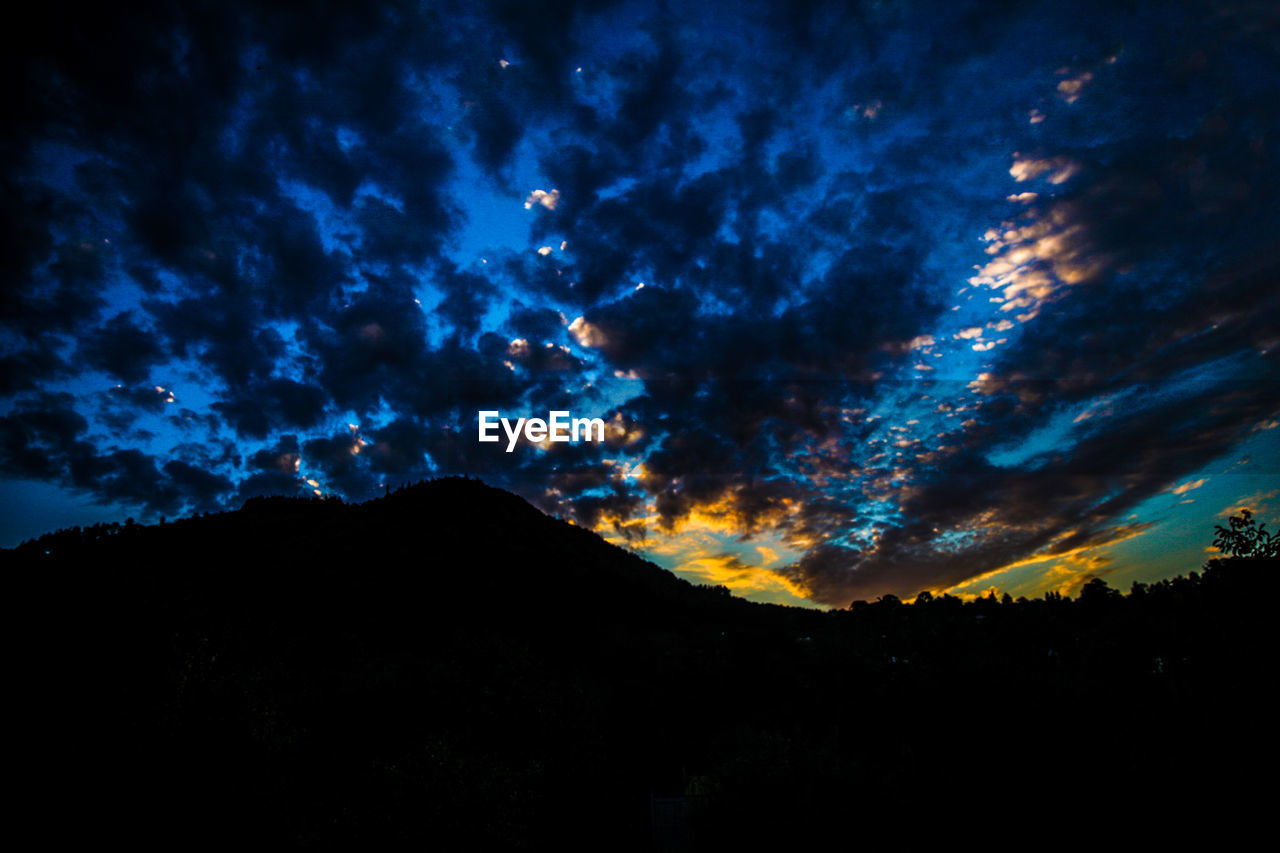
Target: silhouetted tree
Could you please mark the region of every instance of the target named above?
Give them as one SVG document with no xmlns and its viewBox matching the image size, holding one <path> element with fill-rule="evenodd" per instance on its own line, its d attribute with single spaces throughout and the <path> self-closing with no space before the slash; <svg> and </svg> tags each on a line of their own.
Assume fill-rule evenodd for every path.
<svg viewBox="0 0 1280 853">
<path fill-rule="evenodd" d="M 1267 533 L 1265 524 L 1255 524 L 1250 509 L 1242 509 L 1240 516 L 1232 516 L 1229 520 L 1229 529 L 1215 524 L 1216 535 L 1212 544 L 1228 557 L 1273 557 L 1280 556 L 1280 533 Z"/>
<path fill-rule="evenodd" d="M 1117 590 L 1112 589 L 1102 577 L 1095 577 L 1083 586 L 1080 596 L 1081 601 L 1087 603 L 1107 601 L 1115 598 L 1119 598 L 1120 594 Z"/>
</svg>

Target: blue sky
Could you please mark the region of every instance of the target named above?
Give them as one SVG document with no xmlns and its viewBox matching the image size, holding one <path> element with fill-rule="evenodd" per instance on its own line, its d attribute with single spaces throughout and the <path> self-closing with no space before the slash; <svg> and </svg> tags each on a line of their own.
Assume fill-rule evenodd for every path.
<svg viewBox="0 0 1280 853">
<path fill-rule="evenodd" d="M 685 576 L 757 599 L 826 607 L 887 594 L 1074 591 L 1095 575 L 1122 586 L 1198 568 L 1215 525 L 1243 505 L 1276 519 L 1280 241 L 1277 17 L 1259 5 L 983 3 L 655 5 L 651 3 L 395 4 L 266 12 L 246 3 L 62 14 L 55 5 L 29 27 L 11 65 L 4 185 L 6 282 L 0 320 L 0 545 L 68 525 L 232 509 L 254 494 L 331 494 L 358 501 L 419 478 L 464 472 L 512 490 Z M 604 445 L 494 445 L 477 442 L 477 410 L 532 417 L 557 408 L 609 422 Z"/>
</svg>

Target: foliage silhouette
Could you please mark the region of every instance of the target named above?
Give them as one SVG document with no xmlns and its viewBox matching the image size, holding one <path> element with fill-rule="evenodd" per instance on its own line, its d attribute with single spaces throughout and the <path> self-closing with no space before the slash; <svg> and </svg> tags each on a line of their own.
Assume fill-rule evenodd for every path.
<svg viewBox="0 0 1280 853">
<path fill-rule="evenodd" d="M 1280 532 L 1267 534 L 1265 523 L 1259 525 L 1254 523 L 1251 510 L 1244 508 L 1238 516 L 1232 516 L 1229 520 L 1229 529 L 1215 524 L 1216 535 L 1212 544 L 1223 553 L 1233 557 L 1280 557 Z"/>
</svg>

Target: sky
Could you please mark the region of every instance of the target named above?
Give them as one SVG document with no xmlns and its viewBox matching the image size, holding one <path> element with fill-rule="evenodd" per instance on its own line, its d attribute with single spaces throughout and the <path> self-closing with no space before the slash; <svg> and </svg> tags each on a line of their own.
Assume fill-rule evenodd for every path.
<svg viewBox="0 0 1280 853">
<path fill-rule="evenodd" d="M 1266 2 L 552 3 L 236 3 L 45 4 L 6 32 L 0 238 L 0 547 L 69 525 L 223 511 L 261 494 L 326 495 L 359 502 L 422 478 L 462 473 L 510 490 L 697 583 L 719 584 L 753 600 L 832 608 L 885 595 L 1073 592 L 1096 576 L 1121 589 L 1200 568 L 1217 525 L 1246 506 L 1274 527 L 1280 504 L 1280 7 Z M 477 412 L 536 418 L 556 409 L 607 422 L 604 443 L 480 443 Z"/>
</svg>

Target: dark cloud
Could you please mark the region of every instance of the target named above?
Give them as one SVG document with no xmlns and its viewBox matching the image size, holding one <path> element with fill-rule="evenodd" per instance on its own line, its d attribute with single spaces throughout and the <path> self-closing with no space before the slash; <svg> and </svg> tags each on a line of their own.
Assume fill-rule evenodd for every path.
<svg viewBox="0 0 1280 853">
<path fill-rule="evenodd" d="M 531 371 L 560 373 L 577 371 L 581 369 L 584 363 L 570 352 L 567 346 L 549 343 L 533 344 L 523 339 L 518 339 L 509 345 L 507 353 L 512 363 L 517 364 Z"/>
<path fill-rule="evenodd" d="M 316 438 L 303 443 L 302 456 L 308 473 L 320 475 L 322 488 L 337 491 L 354 499 L 361 500 L 374 496 L 377 491 L 378 478 L 369 469 L 361 452 L 364 446 L 362 439 L 353 429 L 333 436 Z"/>
<path fill-rule="evenodd" d="M 580 524 L 592 529 L 605 528 L 622 535 L 630 541 L 640 540 L 644 539 L 644 528 L 624 525 L 626 521 L 638 515 L 642 510 L 644 503 L 643 495 L 617 487 L 607 493 L 578 496 L 571 504 L 574 519 Z"/>
<path fill-rule="evenodd" d="M 89 366 L 101 370 L 127 383 L 146 382 L 152 365 L 161 357 L 161 349 L 153 333 L 139 326 L 126 311 L 114 316 L 100 327 L 81 337 L 77 357 Z"/>
<path fill-rule="evenodd" d="M 60 243 L 51 253 L 34 261 L 23 261 L 28 269 L 14 271 L 14 277 L 2 296 L 3 318 L 6 324 L 30 340 L 46 333 L 74 334 L 82 324 L 92 321 L 96 313 L 105 303 L 100 292 L 106 265 L 102 259 L 103 249 L 86 241 L 71 242 Z M 33 204 L 37 216 L 67 216 L 70 212 L 59 206 L 47 210 L 38 201 Z M 47 276 L 34 276 L 31 267 L 47 261 Z M 32 226 L 25 222 L 15 222 L 15 229 Z M 50 240 L 37 240 L 37 245 L 48 244 Z M 22 254 L 30 251 L 29 246 Z"/>
<path fill-rule="evenodd" d="M 492 295 L 492 284 L 482 276 L 457 269 L 449 269 L 434 280 L 445 290 L 445 296 L 435 308 L 435 314 L 451 326 L 464 338 L 470 338 L 478 332 Z"/>
<path fill-rule="evenodd" d="M 105 453 L 99 453 L 86 443 L 79 443 L 69 456 L 70 481 L 76 487 L 93 492 L 98 498 L 107 502 L 120 502 L 140 506 L 151 512 L 172 512 L 182 508 L 179 493 L 175 485 L 169 482 L 158 468 L 154 458 L 136 449 L 111 450 Z"/>
<path fill-rule="evenodd" d="M 135 430 L 140 417 L 149 414 L 161 414 L 175 399 L 171 392 L 160 386 L 127 387 L 121 384 L 112 387 L 100 395 L 100 402 L 94 415 L 117 435 L 125 435 Z"/>
<path fill-rule="evenodd" d="M 19 392 L 35 390 L 43 382 L 51 379 L 67 371 L 68 365 L 57 353 L 54 345 L 48 340 L 21 347 L 12 353 L 0 357 L 0 395 L 11 397 Z"/>
<path fill-rule="evenodd" d="M 328 398 L 326 392 L 317 386 L 286 379 L 273 379 L 236 389 L 238 394 L 234 399 L 212 403 L 213 410 L 221 414 L 235 431 L 246 436 L 263 439 L 270 434 L 283 429 L 308 429 L 320 424 Z"/>
<path fill-rule="evenodd" d="M 427 470 L 427 456 L 431 443 L 427 437 L 427 431 L 424 425 L 407 418 L 398 418 L 373 434 L 366 449 L 371 469 L 376 472 L 388 475 L 401 475 L 407 477 L 421 477 Z"/>
<path fill-rule="evenodd" d="M 240 480 L 235 502 L 240 503 L 249 498 L 270 495 L 298 495 L 310 489 L 300 474 L 301 452 L 296 436 L 290 433 L 278 438 L 274 445 L 257 450 L 247 459 L 249 475 Z"/>
<path fill-rule="evenodd" d="M 121 410 L 135 412 L 140 411 L 156 413 L 163 411 L 166 405 L 172 401 L 172 394 L 159 386 L 129 387 L 118 385 L 113 387 L 106 392 L 106 397 L 110 404 Z"/>
<path fill-rule="evenodd" d="M 187 298 L 174 303 L 158 303 L 147 306 L 167 338 L 167 349 L 173 357 L 193 359 L 232 389 L 246 385 L 255 379 L 263 379 L 271 374 L 277 360 L 285 355 L 285 344 L 280 334 L 274 327 L 257 325 L 262 320 L 251 301 L 235 299 L 229 295 L 212 295 L 208 297 Z"/>
<path fill-rule="evenodd" d="M 273 447 L 265 447 L 257 451 L 250 456 L 248 461 L 251 469 L 278 473 L 286 475 L 295 475 L 299 470 L 300 450 L 296 436 L 288 434 L 280 437 Z"/>
<path fill-rule="evenodd" d="M 290 476 L 273 471 L 259 471 L 250 474 L 239 482 L 235 501 L 240 504 L 251 497 L 272 496 L 297 496 L 311 493 L 311 488 L 302 480 L 295 476 Z"/>
<path fill-rule="evenodd" d="M 542 308 L 522 306 L 513 311 L 506 324 L 514 331 L 516 337 L 538 340 L 549 340 L 560 337 L 565 321 L 563 316 L 558 312 L 549 308 Z"/>
<path fill-rule="evenodd" d="M 220 497 L 232 491 L 234 487 L 230 479 L 225 476 L 213 473 L 176 459 L 165 463 L 163 470 L 176 489 L 180 491 L 186 499 L 186 505 L 193 511 L 210 511 L 222 508 Z"/>
<path fill-rule="evenodd" d="M 86 493 L 103 503 L 136 506 L 148 513 L 175 513 L 187 510 L 206 510 L 220 508 L 220 497 L 234 488 L 230 478 L 177 459 L 164 463 L 162 471 L 156 457 L 134 448 L 101 450 L 85 437 L 89 422 L 74 410 L 75 399 L 69 394 L 45 394 L 26 400 L 18 410 L 0 420 L 0 439 L 3 443 L 0 467 L 8 475 L 46 479 Z"/>
<path fill-rule="evenodd" d="M 87 420 L 73 409 L 74 398 L 67 393 L 43 394 L 0 420 L 0 432 L 3 436 L 3 467 L 6 473 L 18 476 L 52 478 L 61 474 L 60 459 L 72 451 L 79 437 L 88 427 Z"/>
</svg>

